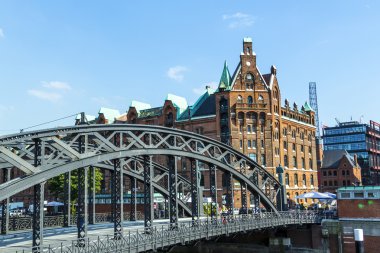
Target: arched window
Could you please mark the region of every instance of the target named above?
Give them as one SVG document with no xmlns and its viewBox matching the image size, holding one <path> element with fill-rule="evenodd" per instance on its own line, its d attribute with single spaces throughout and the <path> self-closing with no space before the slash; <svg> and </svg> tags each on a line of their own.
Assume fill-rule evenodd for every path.
<svg viewBox="0 0 380 253">
<path fill-rule="evenodd" d="M 285 185 L 289 185 L 289 175 L 287 172 L 285 175 Z"/>
<path fill-rule="evenodd" d="M 314 185 L 314 178 L 312 174 L 310 176 L 310 184 L 313 185 Z"/>
<path fill-rule="evenodd" d="M 286 155 L 284 155 L 284 166 L 286 167 L 290 166 L 288 164 L 288 156 Z"/>
<path fill-rule="evenodd" d="M 245 77 L 246 87 L 247 90 L 252 90 L 253 88 L 254 83 L 254 79 L 252 74 L 248 73 Z"/>
<path fill-rule="evenodd" d="M 303 185 L 306 185 L 306 176 L 304 173 L 302 176 L 302 181 Z"/>
<path fill-rule="evenodd" d="M 238 95 L 237 99 L 237 103 L 242 103 L 243 101 L 243 99 L 241 95 Z"/>
<path fill-rule="evenodd" d="M 298 175 L 296 172 L 294 175 L 294 185 L 297 186 L 298 186 Z"/>
<path fill-rule="evenodd" d="M 293 168 L 297 168 L 297 160 L 295 156 L 293 156 Z"/>
<path fill-rule="evenodd" d="M 251 104 L 249 105 L 253 104 L 253 101 L 252 96 L 248 96 L 248 104 Z"/>
<path fill-rule="evenodd" d="M 263 101 L 264 99 L 262 95 L 259 95 L 258 99 L 259 101 Z"/>
<path fill-rule="evenodd" d="M 305 169 L 305 160 L 306 159 L 302 158 L 301 159 L 302 165 L 301 163 L 303 169 L 304 167 Z"/>
<path fill-rule="evenodd" d="M 313 166 L 313 164 L 312 159 L 309 159 L 309 169 L 312 170 Z"/>
<path fill-rule="evenodd" d="M 171 112 L 169 112 L 166 117 L 165 126 L 168 127 L 173 127 L 174 123 L 173 117 L 173 113 Z"/>
</svg>

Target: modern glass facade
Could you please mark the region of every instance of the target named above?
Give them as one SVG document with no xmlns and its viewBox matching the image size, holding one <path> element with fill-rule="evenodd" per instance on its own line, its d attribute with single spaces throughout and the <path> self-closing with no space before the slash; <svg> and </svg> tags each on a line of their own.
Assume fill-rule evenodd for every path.
<svg viewBox="0 0 380 253">
<path fill-rule="evenodd" d="M 351 156 L 357 155 L 358 162 L 362 169 L 362 180 L 364 185 L 379 184 L 380 180 L 379 172 L 378 172 L 380 161 L 380 145 L 379 130 L 372 126 L 375 124 L 372 120 L 370 125 L 360 123 L 355 121 L 351 122 L 338 123 L 340 125 L 333 127 L 328 127 L 323 129 L 323 134 L 324 150 L 346 150 Z"/>
</svg>

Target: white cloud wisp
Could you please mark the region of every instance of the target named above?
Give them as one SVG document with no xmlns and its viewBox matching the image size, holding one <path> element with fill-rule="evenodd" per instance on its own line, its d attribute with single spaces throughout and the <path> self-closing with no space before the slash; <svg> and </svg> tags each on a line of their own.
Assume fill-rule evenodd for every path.
<svg viewBox="0 0 380 253">
<path fill-rule="evenodd" d="M 50 82 L 43 82 L 43 87 L 51 89 L 62 90 L 66 91 L 71 90 L 71 86 L 68 84 L 64 82 L 56 81 L 52 81 Z"/>
<path fill-rule="evenodd" d="M 188 71 L 188 68 L 187 68 L 183 66 L 177 66 L 173 67 L 170 67 L 168 71 L 167 72 L 167 76 L 171 79 L 175 80 L 175 81 L 179 82 L 183 81 L 184 77 L 184 72 Z"/>
<path fill-rule="evenodd" d="M 28 94 L 32 96 L 36 97 L 40 99 L 45 100 L 52 102 L 58 102 L 62 97 L 62 95 L 58 93 L 50 92 L 46 92 L 41 90 L 37 90 L 31 89 L 33 90 L 28 90 Z"/>
<path fill-rule="evenodd" d="M 254 22 L 254 18 L 252 15 L 246 14 L 239 12 L 237 12 L 237 13 L 229 15 L 225 14 L 224 16 L 223 14 L 223 20 L 229 21 L 229 23 L 228 27 L 232 29 L 239 28 L 248 27 L 253 25 L 255 21 Z"/>
</svg>

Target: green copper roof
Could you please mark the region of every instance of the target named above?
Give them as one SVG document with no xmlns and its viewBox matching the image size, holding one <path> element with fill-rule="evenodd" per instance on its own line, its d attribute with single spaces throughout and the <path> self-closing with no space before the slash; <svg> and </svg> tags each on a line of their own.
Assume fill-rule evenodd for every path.
<svg viewBox="0 0 380 253">
<path fill-rule="evenodd" d="M 305 102 L 304 107 L 306 112 L 310 111 L 314 111 L 307 102 Z"/>
<path fill-rule="evenodd" d="M 227 63 L 225 60 L 223 71 L 220 80 L 218 89 L 224 89 L 228 90 L 230 89 L 231 81 L 231 77 L 227 64 Z"/>
</svg>

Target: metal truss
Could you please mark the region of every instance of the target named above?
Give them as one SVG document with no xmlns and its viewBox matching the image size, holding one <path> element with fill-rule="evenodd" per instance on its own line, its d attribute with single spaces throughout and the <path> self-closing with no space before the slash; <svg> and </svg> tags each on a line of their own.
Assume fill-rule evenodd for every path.
<svg viewBox="0 0 380 253">
<path fill-rule="evenodd" d="M 91 224 L 95 224 L 95 189 L 96 191 L 95 183 L 95 179 L 96 175 L 95 171 L 95 167 L 91 166 L 90 167 L 89 172 L 88 191 L 89 196 L 88 203 L 88 211 L 89 209 L 88 216 L 88 223 Z"/>
<path fill-rule="evenodd" d="M 229 216 L 233 214 L 234 202 L 233 204 L 234 198 L 233 196 L 234 192 L 234 183 L 232 175 L 230 172 L 225 172 L 226 184 L 227 191 L 226 192 L 226 205 L 228 212 Z"/>
<path fill-rule="evenodd" d="M 135 177 L 131 175 L 130 177 L 129 175 L 130 183 L 131 198 L 130 203 L 130 221 L 135 221 L 136 219 L 136 194 L 137 188 L 136 181 L 136 177 Z"/>
<path fill-rule="evenodd" d="M 153 221 L 153 193 L 154 195 L 153 189 L 152 182 L 151 178 L 154 177 L 152 163 L 152 157 L 148 156 L 144 156 L 143 158 L 144 162 L 144 226 L 147 232 L 151 232 L 152 225 Z"/>
<path fill-rule="evenodd" d="M 198 199 L 199 191 L 198 193 L 199 186 L 198 169 L 196 165 L 196 160 L 194 159 L 190 159 L 191 179 L 191 207 L 192 219 L 193 225 L 196 225 L 199 219 L 199 203 Z"/>
<path fill-rule="evenodd" d="M 209 164 L 210 188 L 211 204 L 211 213 L 210 211 L 211 221 L 214 222 L 215 222 L 217 217 L 216 218 L 217 212 L 217 205 L 216 186 L 216 166 L 212 164 Z"/>
<path fill-rule="evenodd" d="M 221 171 L 231 173 L 236 180 L 246 183 L 249 191 L 258 193 L 261 203 L 269 210 L 277 212 L 276 201 L 278 192 L 274 189 L 280 184 L 271 174 L 251 159 L 226 145 L 207 137 L 184 131 L 164 127 L 141 125 L 113 124 L 115 125 L 87 125 L 51 129 L 17 134 L 0 137 L 0 168 L 16 167 L 22 170 L 26 175 L 21 178 L 13 179 L 11 184 L 0 184 L 0 201 L 45 180 L 76 169 L 94 165 L 112 166 L 112 159 L 123 159 L 127 157 L 137 157 L 145 155 L 186 157 L 195 159 L 208 164 L 213 164 Z M 41 163 L 38 167 L 33 166 L 34 152 L 34 139 L 38 139 L 44 148 L 41 157 Z M 250 180 L 253 173 L 257 173 L 259 179 L 255 182 Z M 114 144 L 113 140 L 116 135 L 122 136 L 118 144 Z M 187 198 L 191 197 L 191 190 L 188 190 Z"/>
<path fill-rule="evenodd" d="M 66 172 L 64 175 L 64 196 L 63 219 L 63 225 L 64 227 L 68 227 L 70 224 L 69 225 L 70 217 L 70 196 L 69 198 L 71 185 L 70 183 L 71 179 L 70 180 L 71 174 L 70 172 Z"/>
<path fill-rule="evenodd" d="M 173 229 L 177 229 L 178 225 L 178 212 L 177 193 L 177 172 L 176 167 L 177 165 L 176 160 L 174 156 L 168 156 L 169 177 L 169 212 L 170 228 Z"/>
<path fill-rule="evenodd" d="M 5 235 L 6 234 L 8 233 L 9 215 L 8 208 L 9 198 L 3 200 L 1 205 L 2 207 L 1 218 L 1 234 Z M 3 183 L 10 181 L 10 169 L 4 168 L 2 169 L 3 173 Z"/>
</svg>

